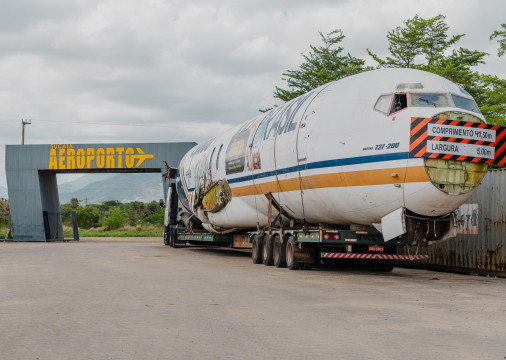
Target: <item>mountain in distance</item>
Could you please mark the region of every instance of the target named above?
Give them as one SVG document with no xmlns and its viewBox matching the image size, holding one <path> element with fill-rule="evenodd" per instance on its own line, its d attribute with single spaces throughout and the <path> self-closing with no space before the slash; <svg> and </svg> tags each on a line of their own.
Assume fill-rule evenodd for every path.
<svg viewBox="0 0 506 360">
<path fill-rule="evenodd" d="M 68 203 L 72 197 L 79 199 L 82 205 L 95 203 L 98 204 L 108 200 L 116 200 L 123 203 L 134 201 L 140 201 L 144 202 L 157 201 L 163 197 L 163 189 L 161 173 L 107 173 L 103 174 L 87 174 L 75 180 L 63 183 L 58 185 L 60 204 Z"/>
</svg>

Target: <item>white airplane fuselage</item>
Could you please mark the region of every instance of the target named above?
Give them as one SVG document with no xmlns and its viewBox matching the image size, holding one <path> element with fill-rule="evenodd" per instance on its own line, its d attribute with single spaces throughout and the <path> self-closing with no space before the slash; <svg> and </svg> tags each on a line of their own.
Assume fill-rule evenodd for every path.
<svg viewBox="0 0 506 360">
<path fill-rule="evenodd" d="M 473 190 L 469 187 L 462 191 L 445 189 L 441 182 L 434 183 L 428 174 L 426 159 L 409 157 L 411 124 L 412 118 L 436 118 L 445 113 L 485 122 L 481 113 L 456 106 L 458 100 L 473 102 L 472 98 L 452 82 L 431 73 L 409 69 L 385 69 L 367 72 L 324 85 L 266 113 L 260 115 L 221 135 L 195 147 L 184 156 L 179 166 L 178 191 L 182 203 L 213 231 L 217 229 L 255 228 L 269 224 L 269 192 L 290 219 L 300 219 L 309 224 L 358 224 L 369 225 L 380 222 L 384 216 L 400 208 L 421 216 L 438 217 L 452 212 L 468 199 Z M 231 198 L 221 210 L 213 212 L 206 211 L 196 201 L 201 193 L 218 180 L 226 180 L 231 191 Z M 444 100 L 438 103 L 430 102 L 418 94 L 440 95 Z M 445 161 L 437 177 L 444 177 Z M 418 103 L 413 102 L 417 97 L 423 99 Z M 395 108 L 399 99 L 404 103 Z"/>
</svg>

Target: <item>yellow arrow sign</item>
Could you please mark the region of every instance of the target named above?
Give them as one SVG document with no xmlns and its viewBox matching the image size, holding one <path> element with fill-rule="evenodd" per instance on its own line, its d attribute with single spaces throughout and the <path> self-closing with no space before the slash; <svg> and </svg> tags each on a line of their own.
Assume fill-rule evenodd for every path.
<svg viewBox="0 0 506 360">
<path fill-rule="evenodd" d="M 140 148 L 136 148 L 138 153 L 137 155 L 131 155 L 131 158 L 136 159 L 138 160 L 137 165 L 136 163 L 135 167 L 139 167 L 146 159 L 150 159 L 154 158 L 154 155 L 150 154 L 145 154 Z"/>
</svg>

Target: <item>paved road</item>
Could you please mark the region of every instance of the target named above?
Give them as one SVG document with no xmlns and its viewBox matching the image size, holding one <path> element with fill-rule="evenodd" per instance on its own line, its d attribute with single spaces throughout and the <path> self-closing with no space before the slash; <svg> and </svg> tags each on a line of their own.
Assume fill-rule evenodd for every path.
<svg viewBox="0 0 506 360">
<path fill-rule="evenodd" d="M 121 241 L 82 241 L 78 243 L 0 243 L 0 359 L 310 359 L 490 359 L 503 360 L 506 356 L 506 279 L 489 279 L 484 277 L 396 268 L 389 274 L 350 270 L 332 270 L 292 271 L 252 264 L 247 253 L 225 250 L 194 248 L 174 249 L 163 246 L 161 239 L 130 240 Z"/>
</svg>

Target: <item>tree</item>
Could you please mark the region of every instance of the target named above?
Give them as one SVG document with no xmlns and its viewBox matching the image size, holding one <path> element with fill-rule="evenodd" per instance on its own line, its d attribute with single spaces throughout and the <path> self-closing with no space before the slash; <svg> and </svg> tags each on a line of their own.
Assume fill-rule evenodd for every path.
<svg viewBox="0 0 506 360">
<path fill-rule="evenodd" d="M 130 209 L 136 213 L 136 215 L 140 215 L 144 212 L 145 208 L 145 204 L 143 202 L 137 201 L 133 201 L 128 204 Z"/>
<path fill-rule="evenodd" d="M 447 33 L 449 28 L 444 21 L 445 17 L 441 15 L 428 19 L 421 18 L 417 15 L 413 18 L 404 22 L 405 27 L 398 27 L 387 34 L 389 45 L 390 56 L 382 59 L 367 49 L 368 53 L 382 67 L 408 67 L 428 71 L 444 77 L 456 83 L 474 97 L 480 109 L 489 123 L 506 125 L 506 94 L 505 81 L 494 76 L 480 74 L 471 68 L 484 62 L 485 52 L 463 48 L 452 48 L 465 34 L 460 34 L 449 37 Z"/>
<path fill-rule="evenodd" d="M 417 14 L 414 18 L 404 21 L 405 27 L 398 26 L 387 34 L 387 38 L 391 55 L 384 60 L 380 58 L 367 49 L 370 56 L 377 61 L 380 66 L 389 67 L 419 68 L 422 64 L 416 64 L 415 60 L 419 55 L 423 55 L 426 61 L 426 66 L 432 66 L 438 63 L 444 56 L 444 51 L 453 45 L 464 36 L 464 34 L 456 35 L 448 39 L 447 32 L 449 28 L 444 21 L 445 17 L 440 15 L 430 19 L 422 19 Z"/>
<path fill-rule="evenodd" d="M 71 210 L 75 210 L 80 206 L 79 201 L 78 199 L 74 197 L 73 199 L 72 197 L 67 205 L 67 207 L 71 209 Z"/>
<path fill-rule="evenodd" d="M 305 60 L 300 66 L 298 70 L 288 70 L 281 75 L 285 76 L 282 80 L 287 81 L 288 89 L 284 89 L 277 87 L 274 93 L 274 97 L 284 101 L 288 101 L 331 81 L 337 80 L 344 77 L 362 72 L 371 68 L 365 67 L 365 61 L 361 59 L 353 57 L 349 54 L 345 55 L 342 54 L 344 48 L 338 45 L 345 37 L 341 30 L 337 29 L 325 35 L 319 32 L 324 45 L 318 47 L 310 45 L 311 51 L 308 55 L 301 54 Z"/>
<path fill-rule="evenodd" d="M 498 56 L 500 57 L 504 55 L 506 51 L 506 23 L 504 24 L 500 24 L 503 29 L 502 31 L 498 30 L 495 31 L 491 34 L 490 39 L 491 40 L 498 38 L 499 47 L 498 50 Z"/>
<path fill-rule="evenodd" d="M 87 229 L 94 226 L 98 226 L 99 219 L 100 217 L 98 213 L 91 207 L 88 207 L 88 206 L 83 208 L 81 207 L 76 210 L 76 214 L 78 225 L 79 227 Z"/>
<path fill-rule="evenodd" d="M 108 230 L 117 229 L 121 227 L 125 224 L 125 217 L 122 211 L 118 208 L 114 208 L 110 213 L 108 218 L 104 220 L 104 227 Z"/>
</svg>

